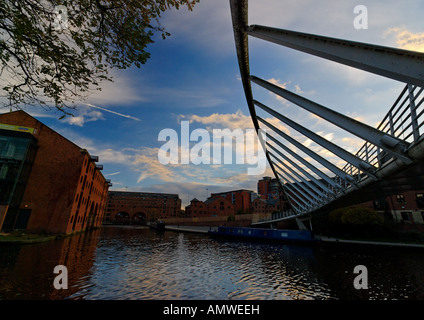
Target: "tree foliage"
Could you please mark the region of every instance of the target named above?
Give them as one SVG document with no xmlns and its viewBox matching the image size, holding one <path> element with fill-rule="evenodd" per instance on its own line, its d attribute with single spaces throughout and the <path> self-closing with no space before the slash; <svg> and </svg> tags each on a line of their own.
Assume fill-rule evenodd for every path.
<svg viewBox="0 0 424 320">
<path fill-rule="evenodd" d="M 350 207 L 348 208 L 343 208 L 332 211 L 329 216 L 329 221 L 336 224 L 355 225 L 353 226 L 364 225 L 375 225 L 382 224 L 385 220 L 374 211 L 370 209 L 361 207 Z"/>
<path fill-rule="evenodd" d="M 112 81 L 112 77 L 107 72 L 113 68 L 124 69 L 134 66 L 140 68 L 151 56 L 146 50 L 147 46 L 152 43 L 154 34 L 159 32 L 164 39 L 170 34 L 160 25 L 160 15 L 168 9 L 186 6 L 190 11 L 198 0 L 67 0 L 60 1 L 48 0 L 1 0 L 0 8 L 0 107 L 20 109 L 24 105 L 42 105 L 56 108 L 67 114 L 66 108 L 75 108 L 74 102 L 85 98 L 93 89 L 99 89 L 100 81 Z"/>
</svg>

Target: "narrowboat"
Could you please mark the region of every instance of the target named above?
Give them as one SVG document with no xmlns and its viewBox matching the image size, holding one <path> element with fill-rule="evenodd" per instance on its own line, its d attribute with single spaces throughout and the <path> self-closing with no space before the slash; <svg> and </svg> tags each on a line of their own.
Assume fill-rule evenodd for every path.
<svg viewBox="0 0 424 320">
<path fill-rule="evenodd" d="M 308 230 L 297 230 L 275 229 L 257 228 L 239 227 L 221 226 L 216 230 L 209 230 L 209 235 L 214 236 L 220 236 L 234 238 L 255 239 L 260 240 L 284 241 L 289 242 L 299 242 L 310 243 L 318 241 L 314 236 L 312 232 Z"/>
</svg>

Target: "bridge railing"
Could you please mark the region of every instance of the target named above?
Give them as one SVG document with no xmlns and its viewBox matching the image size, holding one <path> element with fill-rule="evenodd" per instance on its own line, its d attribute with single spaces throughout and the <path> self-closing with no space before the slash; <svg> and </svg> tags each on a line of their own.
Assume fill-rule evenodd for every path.
<svg viewBox="0 0 424 320">
<path fill-rule="evenodd" d="M 416 143 L 424 133 L 424 97 L 423 88 L 407 84 L 391 108 L 377 127 L 380 130 L 409 143 Z M 392 155 L 385 152 L 376 146 L 367 142 L 357 151 L 356 156 L 366 161 L 377 168 L 381 168 L 385 164 L 395 159 Z M 360 171 L 350 164 L 346 164 L 343 170 L 351 175 L 358 176 Z"/>
<path fill-rule="evenodd" d="M 264 144 L 265 153 L 271 168 L 290 202 L 293 209 L 292 216 L 311 212 L 348 193 L 363 186 L 365 181 L 378 180 L 377 171 L 393 162 L 409 165 L 414 162 L 407 150 L 422 137 L 423 113 L 423 105 L 422 88 L 424 84 L 424 54 L 416 52 L 356 42 L 258 25 L 248 25 L 248 0 L 230 0 L 235 41 L 240 72 L 247 103 L 255 129 L 259 133 L 260 128 L 265 126 L 267 140 Z M 248 36 L 254 37 L 322 58 L 408 84 L 377 128 L 372 127 L 339 113 L 332 109 L 250 74 Z M 362 148 L 356 153 L 350 152 L 303 126 L 298 122 L 253 98 L 252 83 L 267 90 L 364 141 Z M 303 140 L 309 139 L 326 151 L 344 162 L 344 166 L 332 162 L 297 139 L 279 129 L 266 118 L 257 115 L 257 109 L 297 132 Z M 308 161 L 299 154 L 304 154 L 315 162 Z"/>
</svg>

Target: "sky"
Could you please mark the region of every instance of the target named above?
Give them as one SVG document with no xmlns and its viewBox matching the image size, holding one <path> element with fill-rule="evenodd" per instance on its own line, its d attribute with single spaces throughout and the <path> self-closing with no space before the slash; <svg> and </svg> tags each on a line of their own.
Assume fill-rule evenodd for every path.
<svg viewBox="0 0 424 320">
<path fill-rule="evenodd" d="M 257 181 L 264 176 L 274 176 L 269 168 L 257 175 L 249 175 L 246 170 L 252 164 L 222 163 L 200 164 L 188 163 L 162 164 L 157 155 L 166 142 L 158 139 L 161 130 L 174 130 L 181 139 L 182 123 L 189 123 L 189 133 L 197 129 L 205 130 L 212 135 L 214 129 L 249 130 L 253 128 L 240 77 L 228 0 L 201 0 L 190 13 L 186 8 L 170 10 L 163 15 L 161 23 L 171 35 L 164 41 L 159 35 L 147 49 L 152 56 L 140 69 L 112 70 L 114 82 L 101 84 L 102 91 L 94 93 L 79 105 L 73 116 L 59 120 L 61 114 L 34 107 L 22 107 L 28 113 L 100 159 L 104 176 L 113 182 L 112 190 L 175 193 L 182 199 L 183 207 L 194 197 L 204 201 L 211 193 L 240 189 L 257 190 Z M 424 24 L 422 18 L 424 2 L 417 0 L 396 1 L 330 0 L 323 1 L 311 0 L 284 1 L 278 0 L 250 0 L 249 5 L 249 24 L 256 24 L 424 52 Z M 257 39 L 249 38 L 251 73 L 375 127 L 401 92 L 404 84 L 331 62 Z M 260 101 L 284 114 L 292 116 L 308 128 L 355 153 L 362 143 L 319 119 L 303 113 L 297 107 L 254 85 L 252 94 Z M 358 5 L 365 5 L 368 15 L 368 29 L 356 29 L 354 8 Z M 181 161 L 189 151 L 180 144 Z M 280 124 L 273 122 L 284 130 L 289 130 Z M 309 146 L 311 141 L 302 141 Z"/>
</svg>

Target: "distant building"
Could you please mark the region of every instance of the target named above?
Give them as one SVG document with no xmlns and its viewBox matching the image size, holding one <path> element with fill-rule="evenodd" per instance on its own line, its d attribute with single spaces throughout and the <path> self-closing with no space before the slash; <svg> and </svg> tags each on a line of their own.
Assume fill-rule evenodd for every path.
<svg viewBox="0 0 424 320">
<path fill-rule="evenodd" d="M 104 220 L 108 222 L 135 223 L 142 223 L 146 221 L 166 218 L 177 217 L 181 217 L 181 200 L 177 194 L 154 193 L 142 192 L 109 191 L 108 196 L 108 200 L 106 212 Z"/>
<path fill-rule="evenodd" d="M 227 199 L 223 197 L 210 197 L 205 201 L 205 205 L 207 205 L 209 216 L 227 216 L 234 215 L 235 213 L 235 205 L 233 204 Z"/>
<path fill-rule="evenodd" d="M 264 177 L 260 180 L 259 180 L 257 184 L 258 188 L 258 193 L 260 197 L 260 198 L 265 199 L 272 199 L 270 198 L 279 199 L 280 187 L 278 180 L 275 178 L 268 177 Z"/>
<path fill-rule="evenodd" d="M 185 212 L 187 217 L 205 217 L 209 216 L 209 214 L 207 206 L 204 202 L 199 200 L 195 198 L 191 200 L 189 205 L 185 207 Z"/>
<path fill-rule="evenodd" d="M 271 213 L 277 211 L 281 212 L 282 211 L 288 211 L 291 207 L 290 203 L 284 190 L 282 190 L 278 181 L 276 178 L 267 177 L 263 177 L 262 179 L 258 181 L 258 193 L 260 198 L 264 200 L 268 203 L 268 210 L 267 208 L 268 214 L 271 210 Z M 262 206 L 258 203 L 256 205 L 258 208 Z M 252 211 L 257 210 L 253 206 Z"/>
<path fill-rule="evenodd" d="M 235 207 L 230 201 L 223 197 L 219 196 L 210 197 L 204 202 L 199 200 L 195 198 L 191 200 L 190 205 L 186 206 L 185 210 L 187 217 L 203 217 L 222 216 L 226 216 L 235 215 Z"/>
<path fill-rule="evenodd" d="M 251 206 L 252 208 L 252 213 L 257 213 L 261 214 L 266 213 L 271 213 L 280 212 L 280 203 L 279 199 L 269 199 L 265 200 L 265 199 L 258 198 L 253 201 Z"/>
<path fill-rule="evenodd" d="M 67 234 L 100 226 L 103 218 L 110 181 L 105 179 L 101 172 L 102 166 L 96 164 L 98 157 L 92 156 L 85 150 L 65 138 L 22 110 L 9 113 L 0 114 L 0 230 L 7 230 L 19 229 L 37 233 L 41 232 Z"/>
<path fill-rule="evenodd" d="M 219 197 L 223 197 L 227 200 L 234 205 L 236 214 L 245 213 L 251 213 L 251 205 L 252 201 L 258 197 L 257 194 L 250 190 L 240 189 L 242 190 L 237 190 L 219 193 L 212 193 L 210 198 Z"/>
</svg>

